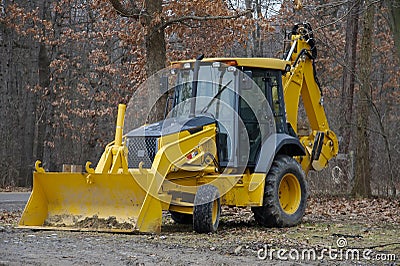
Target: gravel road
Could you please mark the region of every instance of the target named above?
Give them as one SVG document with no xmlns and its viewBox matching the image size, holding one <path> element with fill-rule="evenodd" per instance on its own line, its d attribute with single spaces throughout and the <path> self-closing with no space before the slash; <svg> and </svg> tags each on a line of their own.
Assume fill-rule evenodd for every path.
<svg viewBox="0 0 400 266">
<path fill-rule="evenodd" d="M 400 255 L 400 244 L 398 240 L 400 229 L 400 200 L 383 200 L 311 199 L 303 224 L 290 228 L 263 228 L 256 224 L 250 209 L 232 208 L 223 208 L 219 230 L 213 234 L 198 234 L 193 231 L 191 226 L 174 224 L 168 214 L 164 213 L 162 233 L 158 235 L 140 234 L 121 234 L 61 231 L 37 231 L 15 228 L 29 193 L 15 193 L 7 195 L 0 194 L 0 265 L 322 265 L 346 265 L 353 264 L 374 265 L 374 262 L 366 261 L 331 260 L 326 257 L 316 260 L 293 260 L 289 261 L 279 260 L 275 254 L 273 259 L 260 260 L 257 256 L 258 251 L 267 245 L 276 249 L 291 249 L 302 250 L 312 248 L 318 250 L 336 245 L 338 237 L 346 237 L 348 247 L 371 248 L 376 253 L 395 254 L 395 259 L 387 263 L 392 265 L 398 263 Z"/>
<path fill-rule="evenodd" d="M 176 225 L 169 225 L 170 231 L 177 227 L 178 232 L 158 235 L 136 235 L 101 233 L 88 233 L 60 231 L 36 231 L 25 229 L 18 229 L 9 224 L 0 225 L 0 265 L 231 265 L 236 264 L 249 265 L 266 264 L 258 259 L 256 251 L 249 256 L 239 256 L 238 246 L 230 244 L 232 250 L 223 250 L 221 246 L 212 245 L 196 245 L 196 234 L 188 227 L 180 228 Z M 29 197 L 30 192 L 0 192 L 0 211 L 15 216 L 20 215 Z M 182 243 L 179 237 L 188 234 L 193 234 L 193 241 L 185 236 Z"/>
<path fill-rule="evenodd" d="M 42 231 L 38 232 L 27 231 L 5 228 L 0 235 L 0 242 L 3 247 L 0 252 L 0 265 L 238 265 L 249 265 L 266 264 L 258 260 L 256 253 L 252 256 L 239 256 L 220 253 L 220 247 L 212 249 L 189 247 L 182 245 L 169 243 L 169 236 L 164 235 L 156 236 L 111 234 L 93 233 L 65 232 Z"/>
<path fill-rule="evenodd" d="M 30 196 L 30 192 L 0 192 L 0 210 L 15 211 L 22 209 L 23 209 Z"/>
</svg>

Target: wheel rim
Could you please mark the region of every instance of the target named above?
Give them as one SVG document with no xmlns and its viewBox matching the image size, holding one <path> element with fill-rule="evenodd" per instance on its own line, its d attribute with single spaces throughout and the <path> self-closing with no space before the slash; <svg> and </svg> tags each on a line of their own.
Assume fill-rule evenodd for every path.
<svg viewBox="0 0 400 266">
<path fill-rule="evenodd" d="M 297 178 L 294 174 L 290 173 L 286 173 L 283 177 L 280 182 L 279 187 L 279 199 L 280 205 L 284 212 L 288 214 L 292 214 L 296 212 L 300 204 L 301 196 L 301 191 L 300 184 Z"/>
<path fill-rule="evenodd" d="M 218 213 L 218 201 L 216 200 L 213 201 L 212 212 L 212 222 L 213 226 L 217 221 Z"/>
</svg>

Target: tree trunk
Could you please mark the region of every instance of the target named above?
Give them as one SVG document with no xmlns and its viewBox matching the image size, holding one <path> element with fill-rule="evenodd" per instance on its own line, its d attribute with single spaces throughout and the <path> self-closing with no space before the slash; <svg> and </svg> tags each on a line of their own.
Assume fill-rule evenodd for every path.
<svg viewBox="0 0 400 266">
<path fill-rule="evenodd" d="M 352 195 L 358 197 L 367 197 L 371 196 L 371 188 L 370 184 L 371 180 L 371 172 L 369 160 L 369 136 L 368 132 L 369 124 L 369 118 L 371 103 L 370 104 L 371 98 L 370 76 L 372 67 L 371 66 L 372 41 L 374 25 L 375 6 L 372 2 L 372 0 L 367 0 L 365 3 L 365 12 L 363 22 L 363 34 L 361 44 L 360 67 L 360 86 L 358 107 L 357 114 L 356 151 L 356 160 L 355 179 L 354 186 L 352 190 Z"/>
<path fill-rule="evenodd" d="M 154 74 L 165 67 L 166 63 L 166 49 L 165 34 L 164 29 L 155 29 L 160 25 L 156 24 L 154 26 L 154 18 L 162 13 L 162 0 L 146 0 L 145 4 L 147 12 L 151 15 L 145 21 L 145 26 L 147 29 L 147 35 L 145 38 L 146 62 L 146 70 L 147 78 L 151 77 Z M 151 106 L 151 111 L 147 118 L 147 122 L 150 123 L 158 121 L 163 119 L 164 113 L 164 107 L 166 103 L 166 99 L 167 95 L 160 96 L 159 88 L 151 88 L 155 90 L 147 92 L 152 94 L 149 99 L 153 99 L 154 102 L 150 102 Z"/>
<path fill-rule="evenodd" d="M 394 37 L 395 44 L 397 49 L 397 53 L 400 58 L 400 2 L 397 0 L 385 0 L 386 4 L 389 9 L 390 24 Z"/>
<path fill-rule="evenodd" d="M 253 51 L 254 53 L 254 37 L 252 33 L 249 33 L 248 36 L 248 38 L 246 42 L 246 57 L 252 57 L 254 56 Z M 253 1 L 251 0 L 247 0 L 245 1 L 246 9 L 252 9 L 253 7 Z M 247 16 L 249 19 L 252 18 L 252 14 L 250 12 Z"/>
<path fill-rule="evenodd" d="M 263 57 L 263 46 L 262 31 L 261 26 L 258 21 L 256 21 L 255 25 L 255 29 L 253 33 L 254 47 L 254 51 L 253 56 L 256 57 Z M 259 20 L 262 18 L 262 9 L 261 4 L 259 0 L 255 1 L 256 12 L 257 16 L 257 20 Z"/>
<path fill-rule="evenodd" d="M 32 155 L 33 141 L 31 137 L 33 132 L 34 122 L 35 99 L 30 90 L 37 82 L 37 72 L 35 67 L 37 59 L 37 44 L 29 35 L 25 36 L 19 34 L 7 25 L 0 21 L 0 54 L 1 58 L 0 69 L 0 139 L 2 162 L 0 162 L 0 186 L 25 186 L 30 185 L 32 165 Z M 20 4 L 25 8 L 29 10 L 33 7 L 29 2 Z M 8 11 L 8 1 L 3 1 L 3 10 Z"/>
<path fill-rule="evenodd" d="M 344 107 L 342 111 L 342 116 L 343 118 L 341 128 L 340 132 L 341 132 L 343 140 L 340 146 L 341 152 L 348 154 L 349 150 L 352 129 L 351 128 L 353 113 L 353 105 L 355 81 L 356 63 L 357 60 L 356 55 L 358 39 L 358 31 L 359 13 L 361 4 L 361 0 L 357 0 L 349 3 L 349 7 L 351 10 L 347 18 L 346 32 L 345 55 L 344 61 L 346 65 L 343 67 L 342 86 L 342 103 L 344 103 Z"/>
<path fill-rule="evenodd" d="M 44 138 L 46 130 L 46 118 L 45 114 L 46 110 L 41 107 L 37 106 L 36 111 L 35 124 L 33 137 L 34 143 L 32 154 L 33 153 L 34 160 L 43 159 L 44 153 Z M 48 56 L 48 51 L 45 44 L 41 43 L 39 49 L 38 62 L 39 86 L 42 88 L 49 88 L 50 82 L 50 60 Z"/>
<path fill-rule="evenodd" d="M 147 28 L 148 26 L 148 31 L 145 42 L 146 54 L 146 67 L 147 77 L 149 77 L 165 67 L 166 61 L 166 51 L 165 34 L 164 29 L 156 30 L 155 29 L 159 25 L 152 25 L 153 22 L 150 18 L 146 23 Z M 158 15 L 162 13 L 162 0 L 153 1 L 155 0 L 146 0 L 147 13 L 151 14 L 151 18 L 153 18 Z"/>
<path fill-rule="evenodd" d="M 10 130 L 9 105 L 10 100 L 8 87 L 9 85 L 9 79 L 10 71 L 9 67 L 10 61 L 10 56 L 12 49 L 12 39 L 10 31 L 4 24 L 0 23 L 0 58 L 1 56 L 0 65 L 0 144 L 2 147 L 0 150 L 0 155 L 2 159 L 0 163 L 0 187 L 9 185 L 9 178 L 8 173 L 10 169 L 11 160 L 9 152 L 11 149 L 8 139 L 11 133 Z"/>
</svg>

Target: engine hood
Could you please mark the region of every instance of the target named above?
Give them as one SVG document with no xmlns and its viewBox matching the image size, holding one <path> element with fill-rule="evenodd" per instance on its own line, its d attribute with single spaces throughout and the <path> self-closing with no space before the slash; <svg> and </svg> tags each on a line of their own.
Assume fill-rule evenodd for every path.
<svg viewBox="0 0 400 266">
<path fill-rule="evenodd" d="M 207 116 L 197 116 L 190 118 L 170 118 L 151 124 L 142 126 L 131 131 L 126 134 L 126 137 L 159 137 L 164 135 L 168 135 L 179 132 L 187 130 L 193 133 L 198 131 L 196 130 L 200 130 L 203 126 L 215 123 L 216 121 L 213 117 Z"/>
</svg>

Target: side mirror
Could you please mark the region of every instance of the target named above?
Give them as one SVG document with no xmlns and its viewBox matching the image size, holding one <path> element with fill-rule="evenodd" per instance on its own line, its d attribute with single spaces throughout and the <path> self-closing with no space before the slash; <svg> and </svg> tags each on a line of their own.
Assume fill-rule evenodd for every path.
<svg viewBox="0 0 400 266">
<path fill-rule="evenodd" d="M 241 90 L 249 90 L 253 88 L 252 71 L 246 70 L 248 71 L 240 72 L 239 73 L 239 86 Z"/>
</svg>

